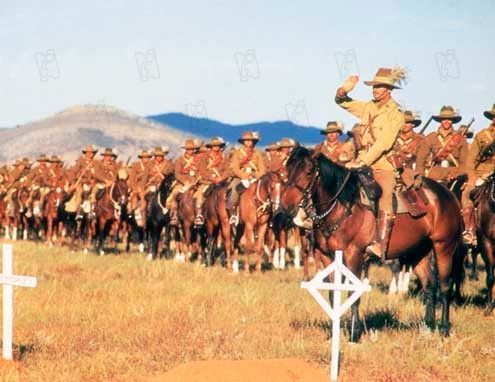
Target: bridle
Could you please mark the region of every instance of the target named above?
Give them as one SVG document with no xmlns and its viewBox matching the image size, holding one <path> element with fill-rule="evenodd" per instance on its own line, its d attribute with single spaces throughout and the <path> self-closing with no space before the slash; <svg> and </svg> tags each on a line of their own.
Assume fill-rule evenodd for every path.
<svg viewBox="0 0 495 382">
<path fill-rule="evenodd" d="M 256 184 L 256 188 L 255 195 L 257 200 L 260 204 L 256 211 L 259 212 L 265 212 L 272 204 L 272 200 L 269 189 L 267 192 L 268 194 L 267 199 L 263 200 L 260 195 L 261 178 L 257 180 Z M 279 192 L 273 202 L 273 206 L 272 210 L 277 210 L 280 205 L 280 192 Z M 280 191 L 280 182 L 276 182 L 275 187 Z"/>
<path fill-rule="evenodd" d="M 348 171 L 341 185 L 333 197 L 326 201 L 315 204 L 313 206 L 325 206 L 330 205 L 325 211 L 320 214 L 313 212 L 309 215 L 315 224 L 316 228 L 320 227 L 323 220 L 336 208 L 338 200 L 349 180 L 351 175 L 351 171 Z M 316 168 L 309 184 L 306 188 L 304 188 L 294 183 L 289 183 L 289 185 L 294 187 L 301 191 L 303 195 L 301 200 L 298 205 L 299 208 L 306 209 L 312 200 L 312 195 L 314 191 L 314 187 L 320 175 L 319 168 L 313 164 Z M 326 228 L 333 232 L 338 229 L 343 222 L 350 214 L 351 209 L 346 207 L 346 213 L 334 224 Z"/>
</svg>

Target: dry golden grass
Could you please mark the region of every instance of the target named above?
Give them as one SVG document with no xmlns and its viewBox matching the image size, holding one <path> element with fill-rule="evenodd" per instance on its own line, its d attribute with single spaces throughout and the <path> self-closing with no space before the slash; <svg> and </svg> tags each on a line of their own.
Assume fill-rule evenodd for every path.
<svg viewBox="0 0 495 382">
<path fill-rule="evenodd" d="M 16 274 L 38 276 L 39 285 L 36 289 L 15 288 L 15 356 L 22 362 L 21 370 L 0 371 L 0 381 L 144 381 L 177 365 L 191 360 L 226 359 L 257 359 L 294 357 L 319 363 L 323 368 L 329 364 L 328 323 L 320 308 L 300 286 L 300 273 L 294 270 L 283 272 L 269 272 L 261 276 L 231 276 L 219 267 L 204 269 L 195 264 L 187 265 L 167 261 L 145 262 L 142 254 L 100 257 L 69 252 L 64 249 L 50 250 L 43 246 L 30 243 L 15 243 L 14 248 L 14 267 Z M 424 334 L 421 328 L 423 307 L 418 297 L 389 299 L 376 283 L 388 283 L 390 273 L 384 269 L 372 269 L 373 292 L 362 299 L 362 313 L 367 317 L 368 329 L 377 327 L 377 335 L 365 334 L 359 344 L 349 344 L 343 337 L 342 346 L 341 379 L 347 381 L 486 381 L 495 378 L 495 318 L 484 316 L 479 304 L 482 282 L 466 282 L 463 293 L 471 298 L 466 305 L 452 310 L 453 333 L 449 339 L 442 339 L 436 334 Z"/>
</svg>

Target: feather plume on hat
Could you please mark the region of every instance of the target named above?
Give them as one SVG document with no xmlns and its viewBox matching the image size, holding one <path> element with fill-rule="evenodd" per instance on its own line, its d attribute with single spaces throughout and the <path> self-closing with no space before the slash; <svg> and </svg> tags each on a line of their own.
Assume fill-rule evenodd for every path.
<svg viewBox="0 0 495 382">
<path fill-rule="evenodd" d="M 403 83 L 407 85 L 407 71 L 404 67 L 396 66 L 392 69 L 391 73 L 392 79 L 393 77 L 394 82 L 401 86 L 402 86 Z"/>
</svg>

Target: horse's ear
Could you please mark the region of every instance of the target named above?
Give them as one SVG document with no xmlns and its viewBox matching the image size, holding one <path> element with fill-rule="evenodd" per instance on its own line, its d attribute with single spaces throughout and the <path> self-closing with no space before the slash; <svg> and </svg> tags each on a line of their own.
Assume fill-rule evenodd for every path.
<svg viewBox="0 0 495 382">
<path fill-rule="evenodd" d="M 309 149 L 310 153 L 310 156 L 312 160 L 317 159 L 317 158 L 320 154 L 321 153 L 312 149 Z"/>
</svg>

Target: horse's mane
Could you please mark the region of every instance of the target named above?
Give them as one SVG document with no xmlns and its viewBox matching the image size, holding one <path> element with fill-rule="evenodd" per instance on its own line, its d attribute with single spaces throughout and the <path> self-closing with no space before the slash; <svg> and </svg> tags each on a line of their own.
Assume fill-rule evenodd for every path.
<svg viewBox="0 0 495 382">
<path fill-rule="evenodd" d="M 161 182 L 159 188 L 160 193 L 164 193 L 168 192 L 170 188 L 173 181 L 174 181 L 175 177 L 174 173 L 167 173 Z"/>
<path fill-rule="evenodd" d="M 341 188 L 347 176 L 350 175 L 338 198 L 340 202 L 347 204 L 351 204 L 355 202 L 359 195 L 360 189 L 360 183 L 356 173 L 338 164 L 333 162 L 320 153 L 316 158 L 318 167 L 319 169 L 321 182 L 325 190 L 331 195 L 336 195 Z"/>
</svg>

